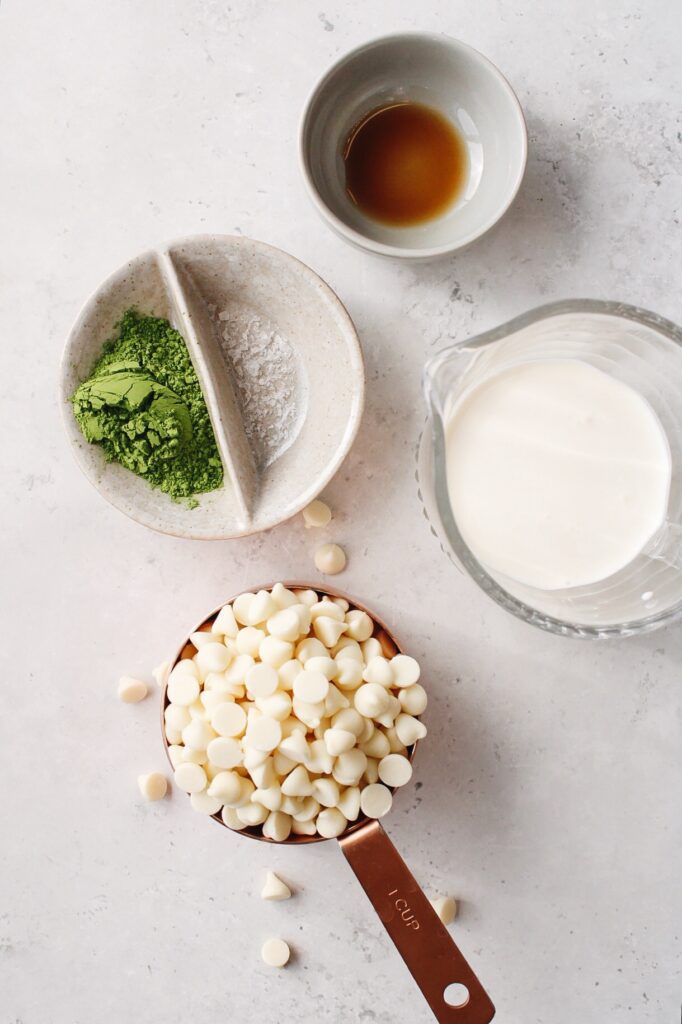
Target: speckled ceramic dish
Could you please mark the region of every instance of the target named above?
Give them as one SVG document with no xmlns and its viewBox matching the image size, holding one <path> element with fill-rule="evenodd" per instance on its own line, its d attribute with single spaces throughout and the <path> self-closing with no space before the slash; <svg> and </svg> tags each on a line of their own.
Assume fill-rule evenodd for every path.
<svg viewBox="0 0 682 1024">
<path fill-rule="evenodd" d="M 340 300 L 314 272 L 293 257 L 266 244 L 241 237 L 213 235 L 190 237 L 142 254 L 112 274 L 86 303 L 67 339 L 61 370 L 61 394 L 66 430 L 79 465 L 101 494 L 121 511 L 150 528 L 173 535 L 206 539 L 227 539 L 267 529 L 297 513 L 318 494 L 336 472 L 352 444 L 360 422 L 364 395 L 364 366 L 356 331 Z M 225 471 L 224 487 L 198 496 L 198 508 L 175 502 L 117 463 L 106 463 L 100 447 L 85 441 L 72 414 L 69 397 L 88 374 L 122 314 L 130 307 L 168 319 L 185 339 L 205 397 Z"/>
</svg>

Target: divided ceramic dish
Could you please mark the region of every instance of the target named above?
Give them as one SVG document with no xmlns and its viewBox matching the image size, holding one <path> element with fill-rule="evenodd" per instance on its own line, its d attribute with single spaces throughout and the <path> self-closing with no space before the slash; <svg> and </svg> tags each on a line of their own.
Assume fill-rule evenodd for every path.
<svg viewBox="0 0 682 1024">
<path fill-rule="evenodd" d="M 226 539 L 265 530 L 295 515 L 322 490 L 339 468 L 354 439 L 361 418 L 364 395 L 364 370 L 361 350 L 353 323 L 336 295 L 312 270 L 290 255 L 268 245 L 239 236 L 207 235 L 183 239 L 139 255 L 110 276 L 86 303 L 68 337 L 61 369 L 61 395 L 66 429 L 79 466 L 107 500 L 136 521 L 163 533 L 203 539 Z M 117 463 L 106 463 L 101 448 L 85 441 L 72 414 L 69 398 L 89 373 L 123 313 L 130 307 L 168 319 L 184 338 L 204 394 L 225 471 L 224 487 L 198 496 L 198 508 L 175 501 Z"/>
</svg>

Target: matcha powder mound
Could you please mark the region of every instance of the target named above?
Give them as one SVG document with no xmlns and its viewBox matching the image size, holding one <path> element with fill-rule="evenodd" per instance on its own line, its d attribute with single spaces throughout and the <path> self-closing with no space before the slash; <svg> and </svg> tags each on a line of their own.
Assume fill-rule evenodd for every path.
<svg viewBox="0 0 682 1024">
<path fill-rule="evenodd" d="M 163 491 L 175 500 L 188 499 L 191 507 L 198 505 L 193 495 L 219 488 L 223 482 L 223 469 L 205 401 L 184 340 L 168 321 L 129 309 L 116 327 L 116 336 L 107 343 L 89 378 L 80 385 L 72 397 L 74 415 L 86 440 L 100 445 L 108 461 L 116 461 Z"/>
</svg>

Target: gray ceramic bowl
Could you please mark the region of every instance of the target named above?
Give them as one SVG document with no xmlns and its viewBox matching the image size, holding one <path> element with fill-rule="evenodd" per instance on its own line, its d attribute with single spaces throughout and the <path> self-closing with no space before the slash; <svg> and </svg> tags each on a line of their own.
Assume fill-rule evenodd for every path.
<svg viewBox="0 0 682 1024">
<path fill-rule="evenodd" d="M 316 84 L 305 106 L 300 127 L 299 148 L 303 178 L 314 205 L 336 233 L 356 246 L 382 255 L 414 259 L 435 257 L 460 249 L 485 233 L 499 220 L 512 203 L 523 178 L 527 153 L 527 135 L 522 110 L 510 85 L 492 63 L 471 47 L 441 34 L 407 33 L 384 37 L 365 44 L 341 58 Z M 416 226 L 393 228 L 367 217 L 346 194 L 343 148 L 353 127 L 370 111 L 384 105 L 408 99 L 435 108 L 455 125 L 468 147 L 469 175 L 461 196 L 442 216 Z"/>
<path fill-rule="evenodd" d="M 362 355 L 354 326 L 337 296 L 312 270 L 282 250 L 242 237 L 209 235 L 182 239 L 136 257 L 107 278 L 86 303 L 68 337 L 61 367 L 61 397 L 66 431 L 78 464 L 92 483 L 109 502 L 140 523 L 165 534 L 204 539 L 226 539 L 265 530 L 293 516 L 315 498 L 341 465 L 357 433 L 363 407 L 364 375 Z M 131 307 L 169 319 L 184 337 L 204 394 L 225 471 L 224 487 L 198 496 L 198 508 L 171 499 L 117 463 L 106 463 L 101 448 L 85 441 L 74 418 L 69 399 L 80 382 L 86 378 L 123 313 Z"/>
</svg>

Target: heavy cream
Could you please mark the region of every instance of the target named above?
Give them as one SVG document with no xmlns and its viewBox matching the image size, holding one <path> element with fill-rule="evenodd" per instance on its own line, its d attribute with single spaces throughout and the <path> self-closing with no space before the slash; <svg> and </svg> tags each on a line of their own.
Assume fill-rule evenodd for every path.
<svg viewBox="0 0 682 1024">
<path fill-rule="evenodd" d="M 631 562 L 651 539 L 665 519 L 671 475 L 669 444 L 656 414 L 642 396 L 627 385 L 588 364 L 575 360 L 542 360 L 518 365 L 489 378 L 464 395 L 451 410 L 446 425 L 447 483 L 452 510 L 463 539 L 480 562 L 490 570 L 536 588 L 553 590 L 590 584 L 608 578 Z"/>
</svg>

